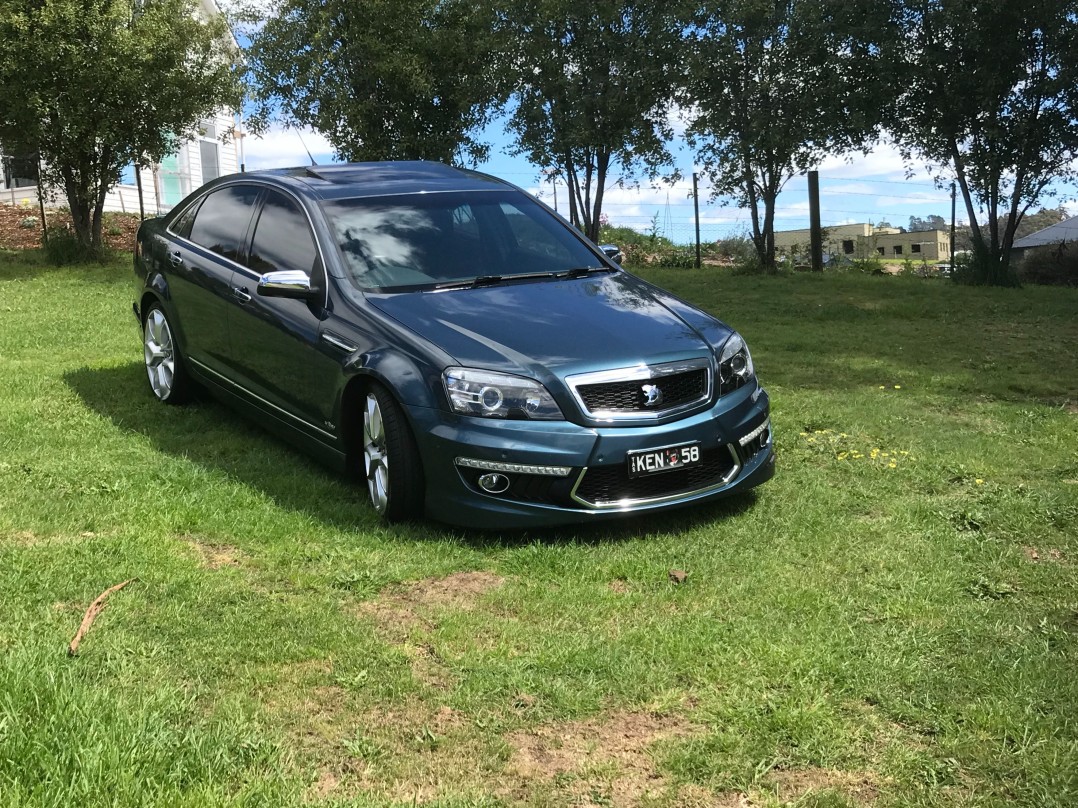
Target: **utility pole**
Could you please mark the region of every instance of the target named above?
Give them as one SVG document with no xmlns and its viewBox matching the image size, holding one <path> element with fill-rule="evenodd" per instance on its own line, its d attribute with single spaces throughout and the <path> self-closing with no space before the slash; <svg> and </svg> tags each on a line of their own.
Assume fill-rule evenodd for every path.
<svg viewBox="0 0 1078 808">
<path fill-rule="evenodd" d="M 823 272 L 822 251 L 822 238 L 819 193 L 819 180 L 818 171 L 808 171 L 808 191 L 810 211 L 810 237 L 811 267 L 814 272 Z"/>
<path fill-rule="evenodd" d="M 956 183 L 952 180 L 951 187 L 951 199 L 952 205 L 951 216 L 950 239 L 950 272 L 952 279 L 954 278 L 955 264 L 956 216 Z"/>
<path fill-rule="evenodd" d="M 555 212 L 558 212 L 558 204 L 556 186 L 556 175 L 552 170 L 549 174 L 552 188 L 553 199 L 554 203 L 554 208 Z"/>
<path fill-rule="evenodd" d="M 693 180 L 694 215 L 695 221 L 695 268 L 701 269 L 701 251 L 700 222 L 698 192 L 698 175 L 695 171 L 692 176 Z"/>
</svg>

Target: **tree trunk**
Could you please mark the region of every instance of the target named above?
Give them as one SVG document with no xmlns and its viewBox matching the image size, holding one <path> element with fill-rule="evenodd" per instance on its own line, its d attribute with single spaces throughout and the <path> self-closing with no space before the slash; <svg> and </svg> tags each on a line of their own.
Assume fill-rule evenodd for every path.
<svg viewBox="0 0 1078 808">
<path fill-rule="evenodd" d="M 594 243 L 598 244 L 600 237 L 602 206 L 609 163 L 609 153 L 600 153 L 597 157 L 596 182 L 596 188 L 591 219 L 587 235 Z"/>
</svg>

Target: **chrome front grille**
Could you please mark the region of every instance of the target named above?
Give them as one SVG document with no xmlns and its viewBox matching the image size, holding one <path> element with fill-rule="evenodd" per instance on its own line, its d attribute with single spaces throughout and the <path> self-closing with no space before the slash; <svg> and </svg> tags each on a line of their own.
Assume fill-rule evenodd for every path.
<svg viewBox="0 0 1078 808">
<path fill-rule="evenodd" d="M 661 417 L 710 400 L 713 374 L 710 362 L 706 358 L 685 361 L 627 368 L 570 376 L 567 380 L 583 410 L 596 419 L 611 420 Z"/>
</svg>

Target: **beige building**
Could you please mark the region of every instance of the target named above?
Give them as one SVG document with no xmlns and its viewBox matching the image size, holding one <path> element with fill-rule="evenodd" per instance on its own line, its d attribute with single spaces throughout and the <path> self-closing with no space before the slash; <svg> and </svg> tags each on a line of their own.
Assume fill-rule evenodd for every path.
<svg viewBox="0 0 1078 808">
<path fill-rule="evenodd" d="M 878 256 L 892 259 L 933 261 L 950 260 L 949 234 L 939 230 L 904 232 L 896 228 L 885 227 L 881 228 L 868 223 L 857 223 L 831 226 L 823 229 L 824 239 L 823 252 L 835 256 L 846 256 L 852 259 Z M 806 229 L 779 231 L 775 233 L 776 248 L 779 253 L 795 256 L 805 255 L 809 252 L 810 230 Z"/>
</svg>

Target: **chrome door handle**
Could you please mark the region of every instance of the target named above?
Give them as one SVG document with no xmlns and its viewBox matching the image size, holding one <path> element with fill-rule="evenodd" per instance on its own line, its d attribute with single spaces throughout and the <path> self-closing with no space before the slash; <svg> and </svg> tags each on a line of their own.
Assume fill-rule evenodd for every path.
<svg viewBox="0 0 1078 808">
<path fill-rule="evenodd" d="M 183 263 L 183 259 L 181 253 L 177 251 L 167 253 L 168 262 L 174 267 L 180 267 Z"/>
<path fill-rule="evenodd" d="M 248 302 L 252 299 L 252 295 L 244 288 L 238 287 L 232 287 L 233 296 L 242 302 Z"/>
</svg>

